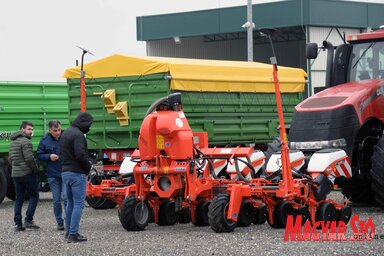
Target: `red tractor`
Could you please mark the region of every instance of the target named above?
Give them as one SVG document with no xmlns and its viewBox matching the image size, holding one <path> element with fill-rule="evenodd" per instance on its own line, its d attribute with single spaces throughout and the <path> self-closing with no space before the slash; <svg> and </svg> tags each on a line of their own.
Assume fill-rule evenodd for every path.
<svg viewBox="0 0 384 256">
<path fill-rule="evenodd" d="M 352 174 L 352 179 L 340 179 L 336 181 L 342 188 L 343 194 L 355 202 L 374 203 L 375 201 L 384 208 L 384 140 L 383 136 L 384 120 L 384 28 L 376 31 L 348 36 L 346 43 L 335 47 L 325 40 L 322 47 L 318 47 L 315 43 L 308 44 L 306 49 L 307 59 L 316 59 L 319 49 L 328 50 L 325 89 L 308 98 L 297 106 L 291 125 L 289 133 L 290 149 L 302 151 L 309 160 L 315 151 L 323 149 L 338 148 L 345 150 L 351 160 Z"/>
</svg>

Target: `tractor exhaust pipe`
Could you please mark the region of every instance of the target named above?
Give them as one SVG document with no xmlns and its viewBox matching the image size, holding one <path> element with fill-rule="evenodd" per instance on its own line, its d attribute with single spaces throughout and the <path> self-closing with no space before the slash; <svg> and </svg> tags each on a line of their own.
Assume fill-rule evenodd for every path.
<svg viewBox="0 0 384 256">
<path fill-rule="evenodd" d="M 323 41 L 323 47 L 324 51 L 326 48 L 327 52 L 327 56 L 326 73 L 326 77 L 325 86 L 326 88 L 330 88 L 333 84 L 332 78 L 333 76 L 333 66 L 334 52 L 334 48 L 332 44 L 328 41 Z"/>
</svg>

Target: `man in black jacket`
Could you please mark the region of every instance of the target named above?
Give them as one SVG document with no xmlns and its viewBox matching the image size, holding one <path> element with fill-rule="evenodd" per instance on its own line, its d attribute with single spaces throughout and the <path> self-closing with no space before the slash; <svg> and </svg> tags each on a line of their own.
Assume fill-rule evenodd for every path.
<svg viewBox="0 0 384 256">
<path fill-rule="evenodd" d="M 89 173 L 91 166 L 88 160 L 88 156 L 87 145 L 85 135 L 88 132 L 93 121 L 93 118 L 91 114 L 84 112 L 79 114 L 73 122 L 70 128 L 66 129 L 63 133 L 61 139 L 61 152 L 63 160 L 62 173 L 62 178 L 67 195 L 66 220 L 66 237 L 68 237 L 68 242 L 81 242 L 88 240 L 78 232 L 86 195 L 86 177 Z"/>
<path fill-rule="evenodd" d="M 33 155 L 33 148 L 30 140 L 33 133 L 33 126 L 31 122 L 27 121 L 23 121 L 18 132 L 12 134 L 11 137 L 12 142 L 10 143 L 9 152 L 9 157 L 12 167 L 12 177 L 14 182 L 16 195 L 14 206 L 14 213 L 15 231 L 23 231 L 27 228 L 35 229 L 39 229 L 39 226 L 35 225 L 33 221 L 34 214 L 39 200 L 38 183 L 38 175 L 39 169 L 36 163 L 36 161 Z M 28 192 L 30 197 L 25 219 L 25 228 L 22 224 L 22 206 L 24 202 L 25 192 L 26 191 Z"/>
</svg>

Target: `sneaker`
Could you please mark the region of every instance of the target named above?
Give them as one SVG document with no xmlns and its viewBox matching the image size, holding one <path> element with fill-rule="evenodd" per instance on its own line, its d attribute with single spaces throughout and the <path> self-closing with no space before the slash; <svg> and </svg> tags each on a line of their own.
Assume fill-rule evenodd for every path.
<svg viewBox="0 0 384 256">
<path fill-rule="evenodd" d="M 32 221 L 30 222 L 25 222 L 25 228 L 29 229 L 33 229 L 36 230 L 40 228 L 40 227 L 33 223 L 35 222 Z"/>
<path fill-rule="evenodd" d="M 69 236 L 69 234 L 67 233 L 65 233 L 64 238 L 67 240 Z"/>
<path fill-rule="evenodd" d="M 65 229 L 64 224 L 62 223 L 57 225 L 57 230 L 60 231 L 64 231 Z"/>
<path fill-rule="evenodd" d="M 70 243 L 84 242 L 88 240 L 87 239 L 86 237 L 81 235 L 77 233 L 78 234 L 73 235 L 69 235 L 68 238 L 67 242 Z"/>
<path fill-rule="evenodd" d="M 25 231 L 25 227 L 17 225 L 16 225 L 14 229 L 15 229 L 15 232 L 24 231 Z"/>
</svg>

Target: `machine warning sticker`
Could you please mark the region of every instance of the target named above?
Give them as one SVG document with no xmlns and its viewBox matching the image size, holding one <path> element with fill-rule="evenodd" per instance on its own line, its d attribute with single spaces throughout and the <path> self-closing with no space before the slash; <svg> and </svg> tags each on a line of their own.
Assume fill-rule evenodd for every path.
<svg viewBox="0 0 384 256">
<path fill-rule="evenodd" d="M 156 135 L 156 145 L 157 149 L 164 149 L 164 137 L 160 135 Z"/>
<path fill-rule="evenodd" d="M 219 152 L 225 154 L 230 154 L 232 150 L 233 149 L 223 149 Z"/>
<path fill-rule="evenodd" d="M 184 171 L 187 169 L 184 167 L 176 167 L 175 170 L 178 171 Z"/>
<path fill-rule="evenodd" d="M 181 118 L 185 118 L 185 116 L 184 112 L 178 112 L 179 117 Z"/>
<path fill-rule="evenodd" d="M 183 123 L 181 119 L 180 118 L 176 118 L 175 122 L 178 127 L 181 128 L 183 127 Z"/>
</svg>

